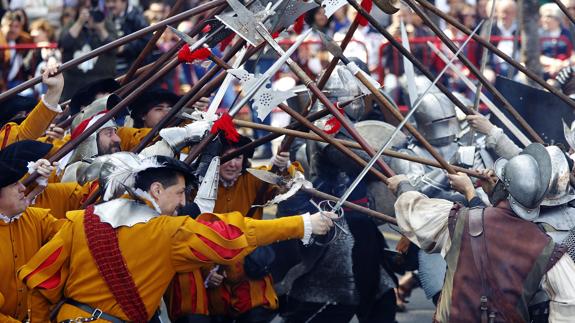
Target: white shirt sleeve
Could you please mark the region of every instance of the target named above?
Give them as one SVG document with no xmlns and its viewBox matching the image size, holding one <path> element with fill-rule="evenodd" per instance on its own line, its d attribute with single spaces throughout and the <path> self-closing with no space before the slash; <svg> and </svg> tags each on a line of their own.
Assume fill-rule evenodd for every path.
<svg viewBox="0 0 575 323">
<path fill-rule="evenodd" d="M 416 191 L 409 191 L 400 195 L 395 204 L 395 211 L 398 224 L 402 231 L 409 240 L 428 253 L 435 253 L 440 252 L 444 258 L 451 245 L 448 228 L 448 221 L 449 215 L 454 203 L 447 200 L 429 198 L 425 195 Z"/>
<path fill-rule="evenodd" d="M 302 239 L 301 240 L 305 246 L 306 245 L 309 244 L 312 234 L 312 228 L 311 217 L 310 213 L 306 213 L 301 215 L 303 220 L 304 228 L 304 234 Z"/>
<path fill-rule="evenodd" d="M 47 108 L 52 111 L 58 113 L 62 113 L 63 111 L 60 105 L 59 104 L 53 105 L 48 104 L 44 99 L 44 95 L 42 95 L 41 98 L 42 101 Z"/>
<path fill-rule="evenodd" d="M 550 269 L 544 277 L 542 283 L 544 290 L 548 293 L 550 300 L 550 307 L 549 322 L 556 323 L 573 322 L 575 318 L 575 264 L 568 254 L 564 254 L 560 260 Z"/>
</svg>

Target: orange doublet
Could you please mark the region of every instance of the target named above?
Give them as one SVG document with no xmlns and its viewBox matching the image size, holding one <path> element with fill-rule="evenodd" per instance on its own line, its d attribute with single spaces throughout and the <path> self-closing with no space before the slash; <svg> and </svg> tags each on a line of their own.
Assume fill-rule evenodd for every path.
<svg viewBox="0 0 575 323">
<path fill-rule="evenodd" d="M 25 285 L 18 278 L 16 274 L 17 269 L 26 263 L 56 232 L 60 222 L 50 215 L 50 210 L 30 207 L 26 209 L 20 218 L 7 224 L 0 219 L 0 260 L 2 264 L 0 268 L 0 312 L 0 322 L 22 322 L 27 316 L 29 306 L 31 311 L 31 322 L 47 322 L 49 314 L 49 305 L 42 296 L 29 292 Z"/>
<path fill-rule="evenodd" d="M 277 240 L 299 238 L 303 237 L 303 222 L 299 216 L 268 221 L 260 221 L 244 218 L 237 212 L 219 215 L 215 214 L 203 214 L 196 220 L 189 217 L 158 216 L 145 223 L 140 223 L 130 227 L 118 227 L 116 231 L 122 256 L 143 301 L 150 318 L 156 310 L 163 294 L 176 272 L 188 272 L 193 271 L 213 262 L 224 264 L 232 264 L 259 245 L 265 245 Z M 65 297 L 99 308 L 109 314 L 125 320 L 126 316 L 121 310 L 100 274 L 88 248 L 83 224 L 84 210 L 68 212 L 66 222 L 60 232 L 37 253 L 19 272 L 19 278 L 26 282 L 29 288 L 34 288 L 44 295 L 52 302 L 56 302 Z M 66 303 L 57 314 L 57 321 L 79 317 L 87 317 L 91 315 Z M 220 233 L 231 231 L 236 232 L 237 236 L 230 239 Z"/>
<path fill-rule="evenodd" d="M 48 128 L 53 119 L 57 116 L 58 113 L 47 108 L 41 99 L 33 110 L 29 114 L 23 122 L 19 125 L 12 122 L 5 124 L 0 131 L 0 149 L 3 149 L 7 146 L 15 142 L 27 139 L 36 140 L 42 136 Z"/>
</svg>

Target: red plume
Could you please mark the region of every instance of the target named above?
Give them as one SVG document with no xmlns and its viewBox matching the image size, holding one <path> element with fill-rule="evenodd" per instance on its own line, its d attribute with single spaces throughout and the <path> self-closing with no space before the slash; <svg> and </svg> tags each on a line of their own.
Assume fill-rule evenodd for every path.
<svg viewBox="0 0 575 323">
<path fill-rule="evenodd" d="M 212 134 L 216 134 L 218 131 L 222 131 L 226 139 L 231 142 L 238 143 L 240 136 L 234 125 L 231 117 L 228 113 L 224 113 L 217 121 L 215 121 L 210 131 Z"/>
<path fill-rule="evenodd" d="M 361 3 L 361 7 L 367 11 L 370 14 L 373 4 L 372 0 L 363 0 Z M 358 21 L 359 25 L 363 26 L 367 26 L 368 24 L 368 20 L 360 14 L 358 12 Z"/>
<path fill-rule="evenodd" d="M 235 35 L 235 33 L 233 33 L 227 37 L 223 40 L 221 41 L 220 46 L 220 50 L 223 51 L 224 51 L 226 47 L 230 44 L 233 39 Z"/>
<path fill-rule="evenodd" d="M 303 30 L 304 24 L 304 20 L 305 14 L 303 14 L 297 18 L 294 24 L 293 28 L 296 33 L 300 35 Z"/>
<path fill-rule="evenodd" d="M 190 49 L 188 45 L 184 45 L 180 50 L 178 53 L 178 58 L 179 62 L 188 63 L 192 64 L 196 61 L 202 61 L 206 59 L 210 56 L 211 52 L 208 48 L 203 47 L 196 50 L 190 53 Z"/>
</svg>

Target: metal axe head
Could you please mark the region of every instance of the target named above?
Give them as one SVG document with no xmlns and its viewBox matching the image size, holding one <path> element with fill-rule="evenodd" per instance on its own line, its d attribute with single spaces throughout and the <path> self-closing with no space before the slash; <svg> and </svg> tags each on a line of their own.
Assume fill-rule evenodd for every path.
<svg viewBox="0 0 575 323">
<path fill-rule="evenodd" d="M 243 38 L 251 45 L 255 47 L 256 46 L 263 41 L 260 35 L 256 32 L 255 27 L 258 22 L 264 22 L 268 17 L 273 15 L 274 11 L 269 6 L 260 11 L 253 13 L 237 0 L 227 0 L 236 16 L 226 14 L 222 15 L 216 15 L 215 17 L 232 30 Z M 276 5 L 280 5 L 277 2 Z"/>
<path fill-rule="evenodd" d="M 268 79 L 264 85 L 257 90 L 253 96 L 253 104 L 252 106 L 255 110 L 258 118 L 263 121 L 274 108 L 289 98 L 290 98 L 296 95 L 291 91 L 276 91 L 271 88 L 271 83 Z M 260 83 L 265 76 L 263 75 L 255 76 L 242 69 L 231 69 L 226 71 L 239 79 L 241 86 L 245 93 L 248 93 Z"/>
<path fill-rule="evenodd" d="M 328 18 L 332 16 L 335 12 L 348 3 L 347 0 L 323 0 L 321 4 L 325 11 L 325 14 Z"/>
<path fill-rule="evenodd" d="M 278 8 L 275 12 L 280 13 L 271 18 L 271 25 L 274 26 L 272 32 L 279 31 L 288 27 L 293 24 L 295 20 L 303 14 L 314 8 L 318 7 L 320 5 L 312 1 L 307 2 L 302 0 L 285 0 Z"/>
<path fill-rule="evenodd" d="M 391 15 L 396 14 L 399 10 L 400 9 L 396 7 L 398 4 L 398 0 L 373 0 L 373 3 L 385 13 Z"/>
</svg>

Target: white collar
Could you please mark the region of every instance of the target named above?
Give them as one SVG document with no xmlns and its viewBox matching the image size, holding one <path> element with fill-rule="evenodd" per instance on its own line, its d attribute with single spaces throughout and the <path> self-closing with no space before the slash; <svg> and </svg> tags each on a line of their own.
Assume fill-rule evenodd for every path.
<svg viewBox="0 0 575 323">
<path fill-rule="evenodd" d="M 24 213 L 21 213 L 12 217 L 9 217 L 4 215 L 0 213 L 0 220 L 1 220 L 7 224 L 11 224 L 9 223 L 14 222 L 20 218 L 23 214 Z"/>
</svg>

